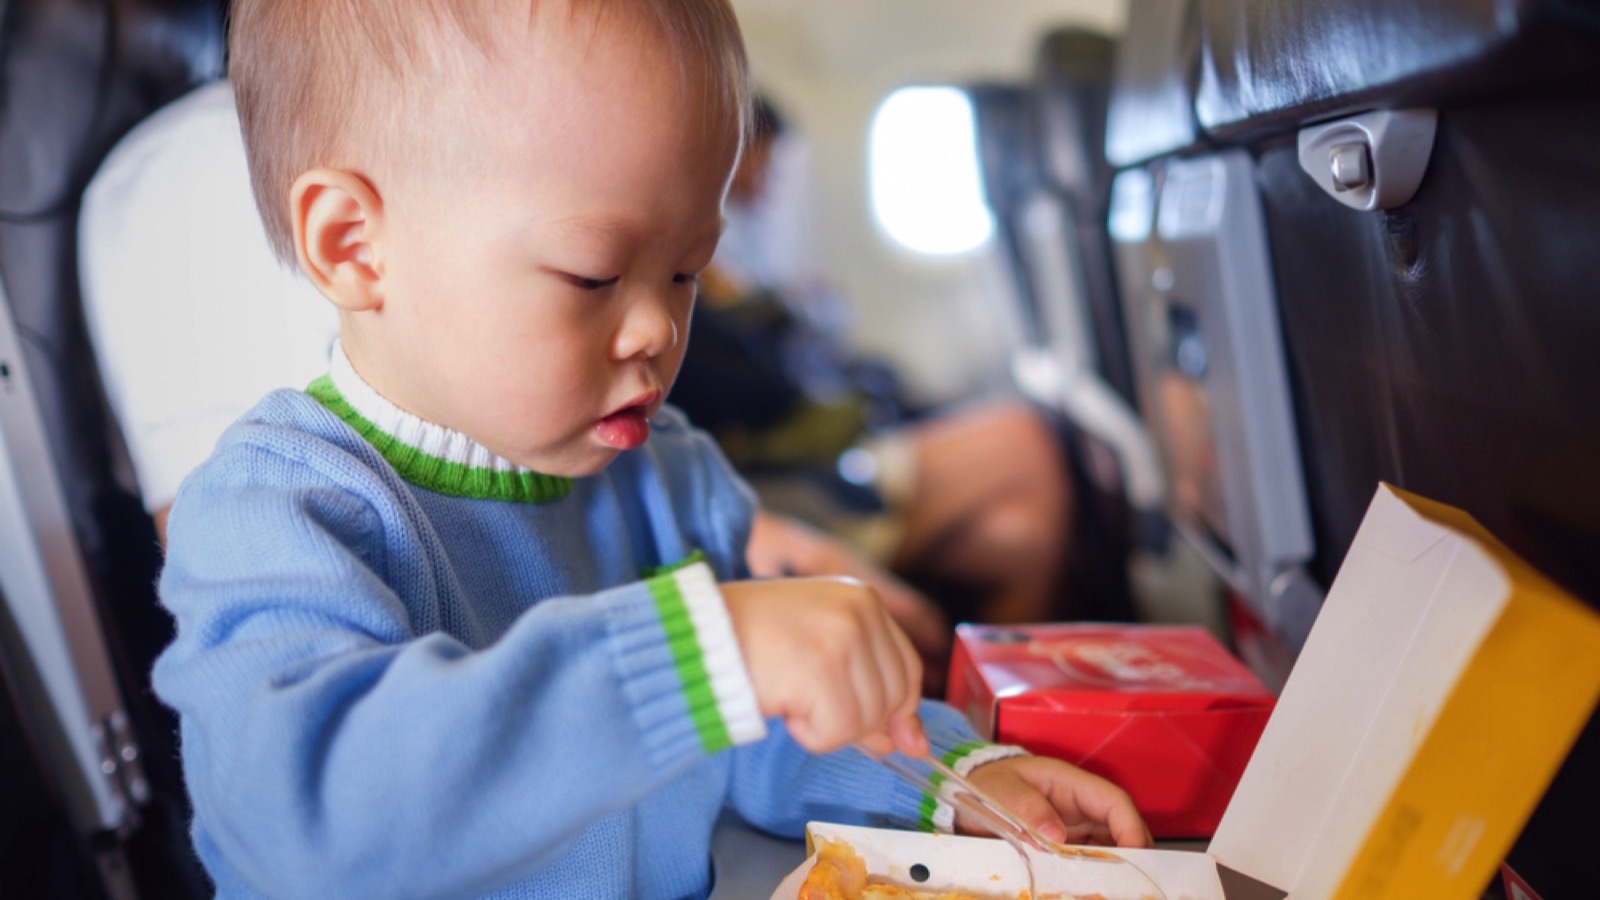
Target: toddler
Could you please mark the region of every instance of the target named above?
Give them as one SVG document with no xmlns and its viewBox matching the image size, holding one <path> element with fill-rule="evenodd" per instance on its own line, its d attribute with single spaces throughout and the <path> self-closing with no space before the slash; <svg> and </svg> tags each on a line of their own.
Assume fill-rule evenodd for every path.
<svg viewBox="0 0 1600 900">
<path fill-rule="evenodd" d="M 274 392 L 230 429 L 174 502 L 161 594 L 179 629 L 154 672 L 158 694 L 179 712 L 196 848 L 223 897 L 691 897 L 710 891 L 710 833 L 724 806 L 772 833 L 798 835 L 807 819 L 949 829 L 953 812 L 844 745 L 941 755 L 1055 835 L 1143 844 L 1149 839 L 1125 793 L 1068 765 L 981 743 L 948 706 L 918 703 L 917 656 L 868 588 L 847 579 L 741 580 L 754 502 L 709 441 L 663 401 L 682 360 L 697 277 L 718 243 L 724 194 L 740 150 L 749 92 L 743 47 L 727 0 L 234 0 L 229 55 L 258 203 L 271 240 L 337 307 L 342 332 L 327 374 L 303 392 Z"/>
</svg>

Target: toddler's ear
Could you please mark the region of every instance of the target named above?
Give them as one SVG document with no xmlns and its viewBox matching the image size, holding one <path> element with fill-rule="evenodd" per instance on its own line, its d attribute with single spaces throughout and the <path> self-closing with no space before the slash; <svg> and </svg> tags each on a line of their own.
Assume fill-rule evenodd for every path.
<svg viewBox="0 0 1600 900">
<path fill-rule="evenodd" d="M 382 214 L 382 200 L 366 180 L 353 172 L 333 169 L 315 169 L 301 174 L 291 187 L 290 198 L 295 247 L 300 266 L 316 287 L 344 311 L 353 312 L 376 309 L 382 306 L 381 271 L 374 244 Z"/>
</svg>

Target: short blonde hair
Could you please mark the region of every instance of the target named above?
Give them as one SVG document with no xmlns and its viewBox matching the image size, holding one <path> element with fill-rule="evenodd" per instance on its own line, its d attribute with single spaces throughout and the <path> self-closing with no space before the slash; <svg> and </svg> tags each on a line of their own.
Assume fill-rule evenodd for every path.
<svg viewBox="0 0 1600 900">
<path fill-rule="evenodd" d="M 233 0 L 230 16 L 228 72 L 234 86 L 256 201 L 273 251 L 289 265 L 296 261 L 288 192 L 299 175 L 316 167 L 348 165 L 353 149 L 396 139 L 383 126 L 403 121 L 404 99 L 414 93 L 408 80 L 427 69 L 441 52 L 440 39 L 463 41 L 486 53 L 506 15 L 519 13 L 531 19 L 548 0 Z M 676 59 L 684 86 L 705 91 L 711 124 L 731 123 L 742 141 L 750 123 L 751 88 L 747 60 L 737 19 L 727 0 L 568 0 L 572 15 L 585 14 L 597 21 L 618 12 L 659 31 Z"/>
</svg>

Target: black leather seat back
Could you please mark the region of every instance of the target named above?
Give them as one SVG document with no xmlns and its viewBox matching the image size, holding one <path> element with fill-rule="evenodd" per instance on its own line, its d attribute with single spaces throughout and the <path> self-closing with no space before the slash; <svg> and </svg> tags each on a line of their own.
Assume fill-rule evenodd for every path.
<svg viewBox="0 0 1600 900">
<path fill-rule="evenodd" d="M 1593 302 L 1600 271 L 1600 178 L 1600 80 L 1585 84 L 1442 108 L 1428 173 L 1411 203 L 1383 213 L 1359 213 L 1334 203 L 1300 169 L 1293 144 L 1269 141 L 1261 146 L 1258 170 L 1290 364 L 1321 578 L 1331 578 L 1365 510 L 1365 496 L 1380 478 L 1465 509 L 1529 561 L 1591 603 L 1600 601 L 1600 358 L 1600 306 Z M 1592 721 L 1512 855 L 1511 862 L 1545 897 L 1584 896 L 1600 881 L 1600 858 L 1592 852 L 1592 812 L 1600 802 L 1600 728 Z"/>
<path fill-rule="evenodd" d="M 1600 417 L 1587 413 L 1600 398 L 1600 358 L 1589 347 L 1600 334 L 1600 308 L 1586 300 L 1600 276 L 1600 260 L 1586 249 L 1600 239 L 1600 6 L 1555 0 L 1483 4 L 1429 0 L 1342 0 L 1335 9 L 1309 1 L 1272 4 L 1203 2 L 1202 74 L 1193 104 L 1213 140 L 1255 147 L 1309 476 L 1320 547 L 1318 574 L 1330 579 L 1361 517 L 1372 484 L 1381 477 L 1466 509 L 1536 565 L 1593 602 L 1600 595 L 1600 480 L 1588 475 L 1600 462 Z M 1425 177 L 1411 202 L 1390 211 L 1363 213 L 1334 204 L 1299 168 L 1291 138 L 1299 126 L 1341 113 L 1409 105 L 1439 109 L 1438 129 Z"/>
<path fill-rule="evenodd" d="M 1348 112 L 1413 105 L 1454 106 L 1491 99 L 1529 99 L 1546 85 L 1575 84 L 1596 72 L 1594 35 L 1600 28 L 1600 8 L 1590 0 L 1397 0 L 1340 0 L 1336 4 L 1299 0 L 1267 4 L 1220 0 L 1199 0 L 1194 31 L 1198 45 L 1190 65 L 1194 66 L 1193 117 L 1206 138 L 1237 144 Z"/>
</svg>

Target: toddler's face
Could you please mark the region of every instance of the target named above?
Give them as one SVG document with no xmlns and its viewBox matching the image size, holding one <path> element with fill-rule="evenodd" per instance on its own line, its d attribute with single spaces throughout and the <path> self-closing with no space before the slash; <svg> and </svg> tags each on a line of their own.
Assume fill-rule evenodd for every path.
<svg viewBox="0 0 1600 900">
<path fill-rule="evenodd" d="M 721 232 L 723 198 L 737 149 L 732 128 L 707 128 L 704 109 L 689 100 L 669 50 L 617 23 L 596 28 L 543 17 L 530 47 L 474 68 L 475 76 L 443 87 L 438 111 L 407 129 L 419 138 L 413 169 L 385 188 L 381 259 L 383 309 L 345 317 L 345 343 L 359 372 L 389 400 L 428 420 L 460 430 L 505 458 L 547 474 L 581 476 L 594 473 L 648 436 L 647 418 L 658 409 L 675 378 L 684 354 L 697 273 L 708 264 Z"/>
</svg>

